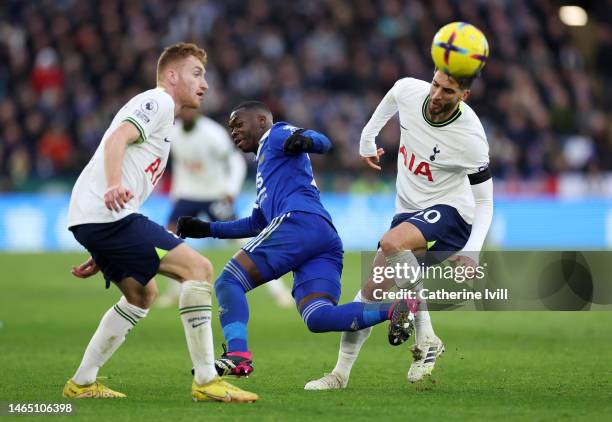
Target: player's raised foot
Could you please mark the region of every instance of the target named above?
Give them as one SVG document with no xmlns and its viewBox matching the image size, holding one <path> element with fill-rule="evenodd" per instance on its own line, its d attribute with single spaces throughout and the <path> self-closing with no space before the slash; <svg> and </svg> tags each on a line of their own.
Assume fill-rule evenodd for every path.
<svg viewBox="0 0 612 422">
<path fill-rule="evenodd" d="M 422 343 L 414 345 L 411 350 L 413 357 L 413 361 L 407 375 L 407 379 L 412 383 L 420 382 L 430 377 L 435 365 L 437 359 L 445 350 L 442 341 L 436 336 L 427 338 Z"/>
<path fill-rule="evenodd" d="M 102 399 L 111 398 L 126 398 L 125 394 L 113 390 L 98 382 L 87 385 L 79 385 L 75 383 L 70 378 L 67 382 L 63 390 L 63 397 L 70 398 L 104 398 Z"/>
<path fill-rule="evenodd" d="M 349 380 L 341 376 L 332 372 L 333 373 L 326 373 L 323 377 L 316 380 L 313 380 L 307 383 L 304 388 L 306 390 L 321 390 L 342 389 L 346 388 Z"/>
<path fill-rule="evenodd" d="M 255 402 L 259 398 L 257 394 L 243 390 L 225 381 L 220 377 L 216 376 L 212 381 L 202 385 L 197 384 L 194 380 L 192 387 L 192 397 L 193 401 L 216 401 L 228 403 L 250 403 Z"/>
<path fill-rule="evenodd" d="M 215 367 L 219 376 L 225 376 L 230 375 L 240 377 L 248 377 L 254 370 L 251 352 L 228 352 L 225 343 L 223 346 L 224 352 L 220 358 L 215 360 Z"/>
<path fill-rule="evenodd" d="M 402 299 L 393 304 L 389 310 L 389 319 L 388 340 L 391 345 L 396 346 L 405 342 L 411 335 L 414 329 L 414 325 L 415 317 L 420 301 L 413 299 Z"/>
</svg>

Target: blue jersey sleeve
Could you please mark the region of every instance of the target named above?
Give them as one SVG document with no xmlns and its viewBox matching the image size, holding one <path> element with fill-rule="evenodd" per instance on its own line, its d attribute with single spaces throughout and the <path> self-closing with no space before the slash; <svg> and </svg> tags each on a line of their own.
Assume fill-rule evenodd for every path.
<svg viewBox="0 0 612 422">
<path fill-rule="evenodd" d="M 226 222 L 212 222 L 210 227 L 212 237 L 226 239 L 247 238 L 256 236 L 258 234 L 266 227 L 267 223 L 258 205 L 256 204 L 252 211 L 252 215 L 242 219 Z"/>
<path fill-rule="evenodd" d="M 285 141 L 297 130 L 301 130 L 301 134 L 311 139 L 312 141 L 312 146 L 302 152 L 309 153 L 325 154 L 332 148 L 332 144 L 328 137 L 316 131 L 308 129 L 306 130 L 297 127 L 284 122 L 280 122 L 275 124 L 269 136 L 272 148 L 278 152 L 283 153 L 284 145 Z"/>
<path fill-rule="evenodd" d="M 332 148 L 332 144 L 328 137 L 316 131 L 312 130 L 305 130 L 301 134 L 312 139 L 312 147 L 305 151 L 306 152 L 311 153 L 324 154 L 328 152 Z"/>
</svg>

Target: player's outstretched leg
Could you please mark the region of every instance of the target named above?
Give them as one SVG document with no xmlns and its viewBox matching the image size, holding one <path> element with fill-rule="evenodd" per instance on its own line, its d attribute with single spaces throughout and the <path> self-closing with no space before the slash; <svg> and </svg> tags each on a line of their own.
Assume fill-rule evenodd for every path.
<svg viewBox="0 0 612 422">
<path fill-rule="evenodd" d="M 369 303 L 353 302 L 335 306 L 332 295 L 316 291 L 326 280 L 312 280 L 296 288 L 295 293 L 301 315 L 309 330 L 316 333 L 332 331 L 355 331 L 378 324 L 388 319 L 396 330 L 398 337 L 405 339 L 409 337 L 413 329 L 412 321 L 414 320 L 413 314 L 416 310 L 416 299 L 403 299 L 393 303 Z"/>
<path fill-rule="evenodd" d="M 87 347 L 80 365 L 75 374 L 66 384 L 63 391 L 63 396 L 69 398 L 121 398 L 126 396 L 122 393 L 113 390 L 96 381 L 98 371 L 108 360 L 124 341 L 126 336 L 137 323 L 148 314 L 148 308 L 156 296 L 156 287 L 153 280 L 145 286 L 140 285 L 136 280 L 129 278 L 118 284 L 124 293 L 130 296 L 130 300 L 140 306 L 128 302 L 128 299 L 124 296 L 106 312 Z"/>
<path fill-rule="evenodd" d="M 331 373 L 324 374 L 321 378 L 308 382 L 303 389 L 307 390 L 317 390 L 342 389 L 347 387 L 352 367 L 357 358 L 361 348 L 371 333 L 373 327 L 367 327 L 362 330 L 342 332 L 337 362 Z M 363 299 L 360 290 L 355 297 L 354 302 L 359 302 L 370 303 L 364 297 Z"/>
<path fill-rule="evenodd" d="M 215 361 L 216 372 L 220 375 L 248 376 L 254 370 L 251 352 L 248 350 L 247 327 L 249 316 L 249 309 L 245 294 L 253 288 L 253 281 L 248 273 L 235 259 L 231 259 L 227 264 L 215 283 L 215 291 L 219 306 L 220 319 L 225 339 L 228 345 L 221 357 Z"/>
</svg>

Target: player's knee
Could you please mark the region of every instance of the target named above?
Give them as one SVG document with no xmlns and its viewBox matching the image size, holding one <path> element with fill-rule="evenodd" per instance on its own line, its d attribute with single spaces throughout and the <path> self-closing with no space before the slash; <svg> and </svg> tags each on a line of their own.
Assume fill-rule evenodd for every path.
<svg viewBox="0 0 612 422">
<path fill-rule="evenodd" d="M 230 291 L 235 288 L 239 288 L 246 292 L 252 290 L 255 286 L 253 281 L 246 271 L 235 259 L 231 259 L 226 265 L 221 273 L 215 282 L 214 286 L 217 297 L 225 291 Z"/>
<path fill-rule="evenodd" d="M 382 251 L 385 256 L 401 251 L 403 246 L 401 240 L 391 232 L 386 232 L 382 237 L 380 241 L 380 247 Z"/>
<path fill-rule="evenodd" d="M 306 325 L 310 332 L 315 333 L 320 333 L 325 332 L 327 331 L 323 325 L 321 320 L 320 319 L 315 317 L 316 318 L 309 318 L 309 319 L 305 321 Z"/>
<path fill-rule="evenodd" d="M 137 307 L 144 309 L 148 309 L 151 307 L 158 295 L 158 291 L 157 286 L 153 283 L 149 283 L 145 288 L 137 290 L 133 290 L 124 292 L 124 294 L 128 303 Z"/>
<path fill-rule="evenodd" d="M 190 260 L 190 264 L 187 269 L 188 275 L 184 278 L 191 280 L 199 280 L 208 281 L 212 279 L 213 271 L 213 267 L 211 262 L 205 257 L 201 255 L 194 250 Z"/>
</svg>

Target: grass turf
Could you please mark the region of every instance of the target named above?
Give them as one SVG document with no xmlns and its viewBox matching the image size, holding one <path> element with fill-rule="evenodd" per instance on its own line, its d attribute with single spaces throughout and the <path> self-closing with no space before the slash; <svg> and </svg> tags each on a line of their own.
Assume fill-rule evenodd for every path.
<svg viewBox="0 0 612 422">
<path fill-rule="evenodd" d="M 563 313 L 439 312 L 432 315 L 434 326 L 448 348 L 434 372 L 437 383 L 430 390 L 418 391 L 404 379 L 410 362 L 407 346 L 392 348 L 386 342 L 386 324 L 376 327 L 355 365 L 348 389 L 340 391 L 307 392 L 303 390 L 304 383 L 331 370 L 335 362 L 339 338 L 337 333 L 313 334 L 308 332 L 295 309 L 280 309 L 273 305 L 264 288 L 249 294 L 251 307 L 250 342 L 257 368 L 251 378 L 234 381 L 237 385 L 258 393 L 261 400 L 248 406 L 190 402 L 191 366 L 180 321 L 175 309 L 154 309 L 130 334 L 124 344 L 100 372 L 109 386 L 129 395 L 127 400 L 83 400 L 73 402 L 78 420 L 192 420 L 197 417 L 218 420 L 254 419 L 259 420 L 363 420 L 367 419 L 410 420 L 450 419 L 489 420 L 493 418 L 509 420 L 606 419 L 612 412 L 612 313 L 599 312 Z M 70 266 L 81 262 L 86 256 L 73 254 L 0 254 L 0 374 L 0 400 L 7 402 L 62 402 L 61 389 L 78 365 L 85 347 L 101 316 L 120 297 L 116 288 L 105 291 L 100 276 L 80 281 L 69 274 Z M 351 300 L 358 286 L 359 254 L 346 254 L 342 301 Z M 217 269 L 222 268 L 232 251 L 206 251 Z M 214 321 L 216 350 L 219 355 L 222 338 L 215 314 Z"/>
</svg>

